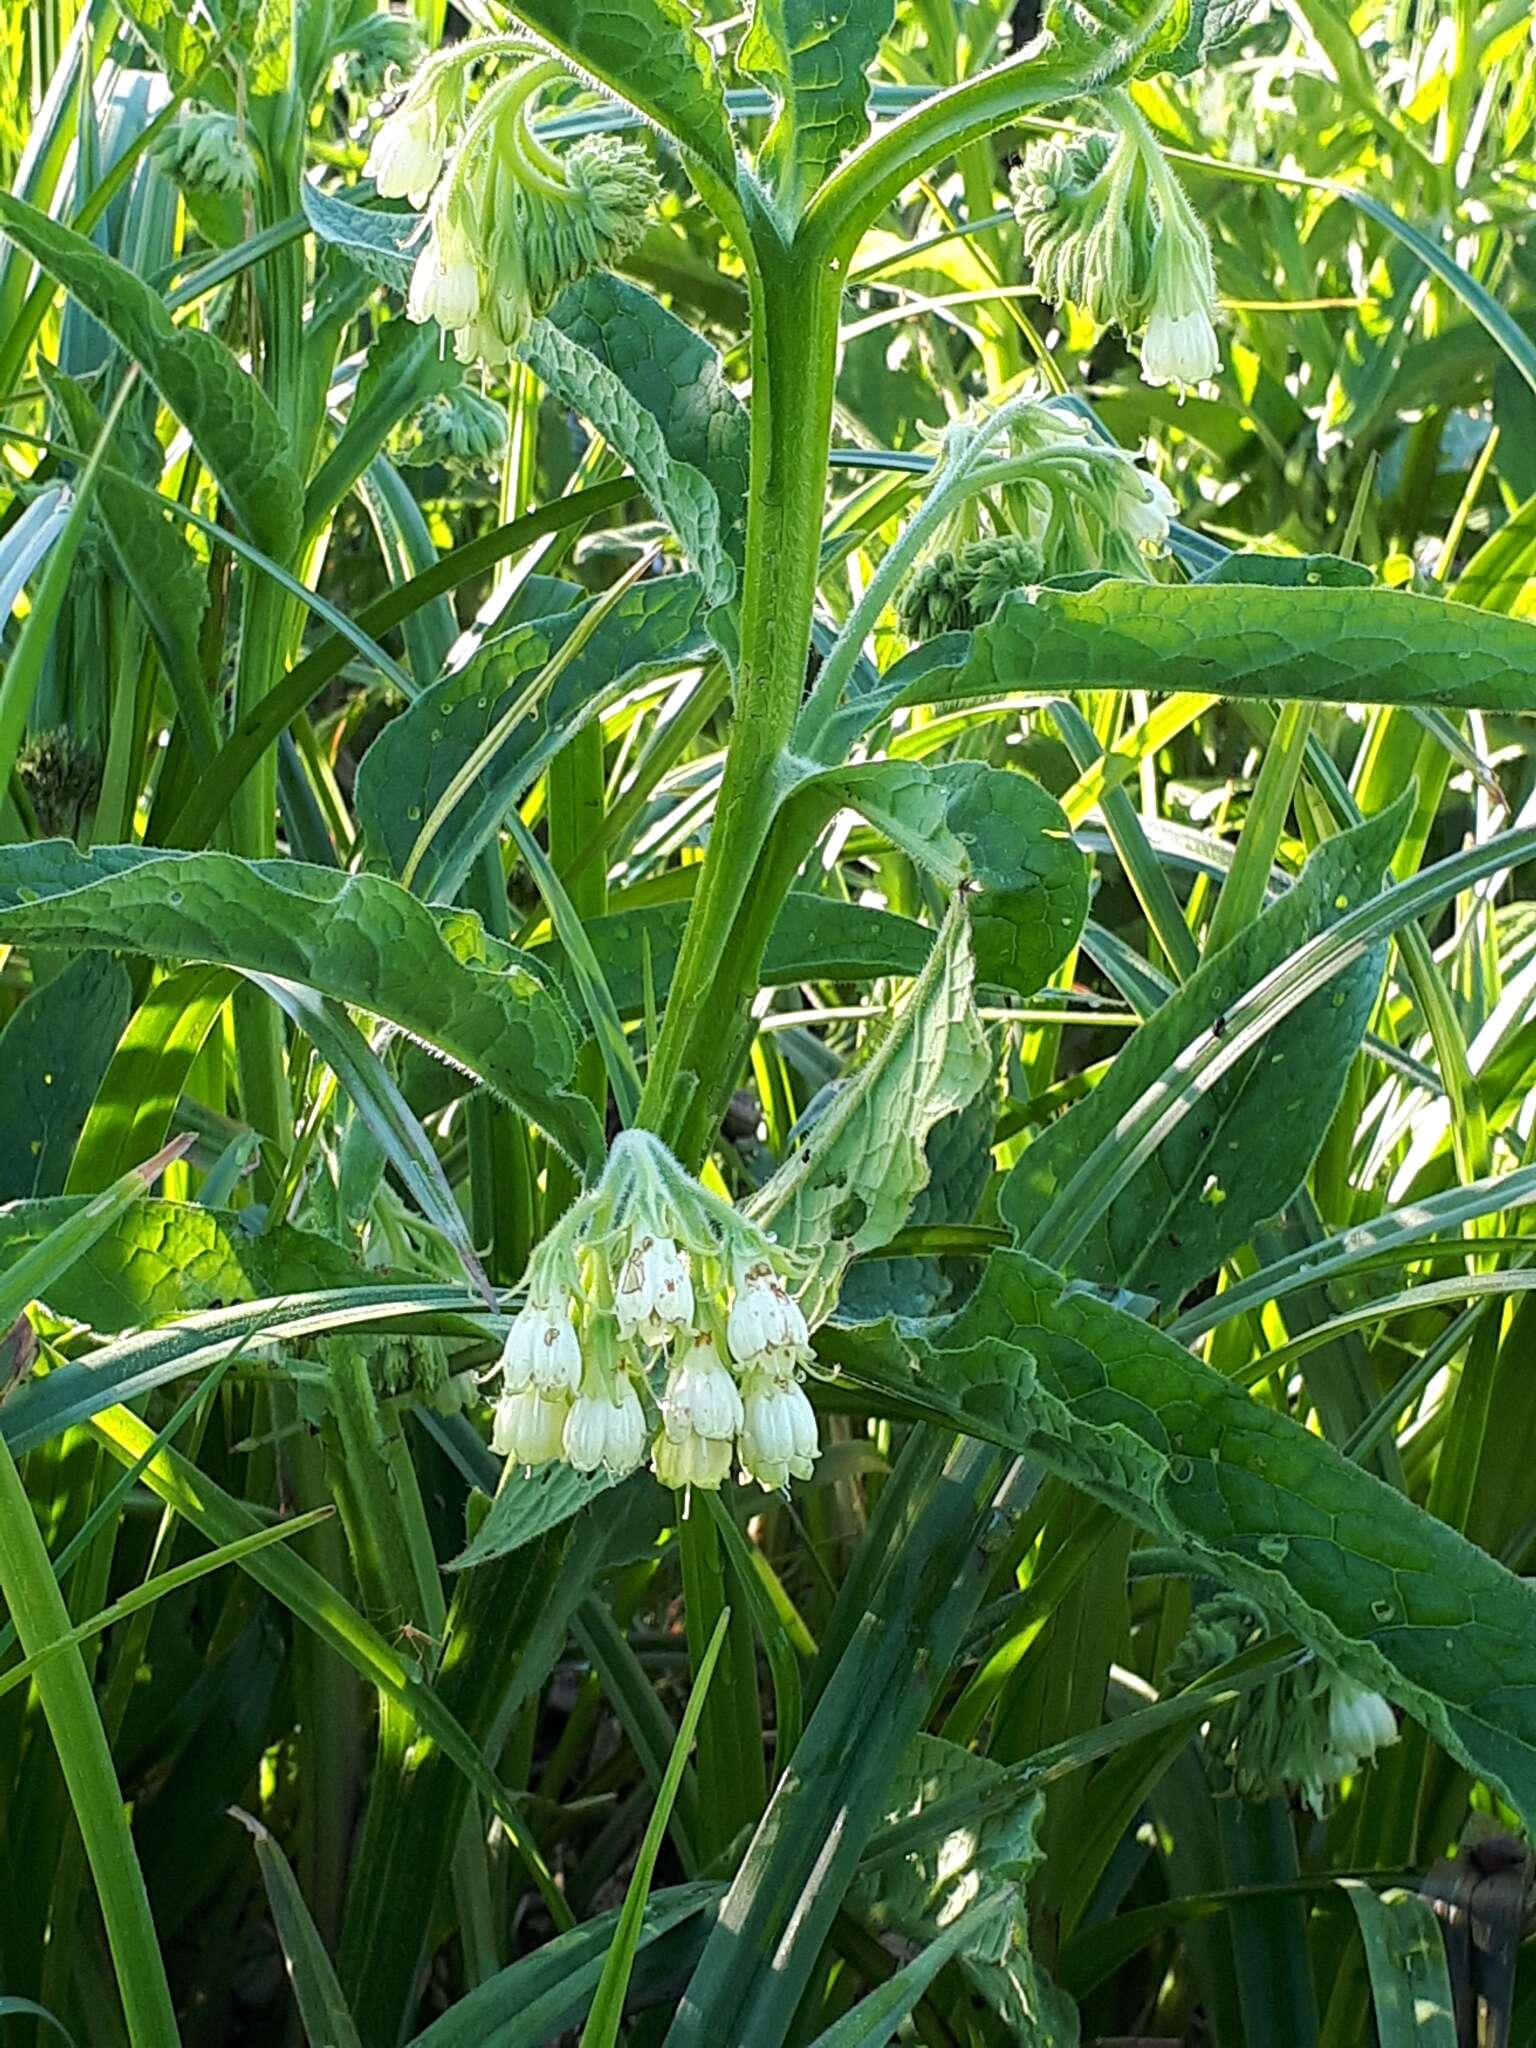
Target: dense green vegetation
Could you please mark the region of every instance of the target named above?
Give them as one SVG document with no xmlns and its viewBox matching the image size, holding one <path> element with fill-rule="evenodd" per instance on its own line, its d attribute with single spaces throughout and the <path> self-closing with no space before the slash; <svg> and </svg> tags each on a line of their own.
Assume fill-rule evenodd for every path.
<svg viewBox="0 0 1536 2048">
<path fill-rule="evenodd" d="M 1536 1813 L 1536 1381 L 1531 1374 L 1536 783 L 1536 23 L 1517 0 L 756 0 L 749 14 L 677 0 L 418 0 L 410 14 L 349 0 L 5 0 L 0 24 L 0 1855 L 0 2037 L 82 2047 L 771 2048 L 1536 2045 L 1529 1830 Z"/>
</svg>

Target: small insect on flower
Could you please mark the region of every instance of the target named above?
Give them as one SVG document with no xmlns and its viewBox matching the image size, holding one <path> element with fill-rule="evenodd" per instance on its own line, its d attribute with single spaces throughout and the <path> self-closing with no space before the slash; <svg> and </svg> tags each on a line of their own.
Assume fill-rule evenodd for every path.
<svg viewBox="0 0 1536 2048">
<path fill-rule="evenodd" d="M 506 1339 L 501 1364 L 505 1390 L 512 1395 L 532 1389 L 548 1394 L 577 1391 L 582 1375 L 582 1354 L 568 1296 L 552 1303 L 531 1298 L 513 1322 Z"/>
<path fill-rule="evenodd" d="M 799 1353 L 810 1341 L 804 1315 L 767 1259 L 757 1258 L 737 1262 L 733 1278 L 735 1291 L 727 1322 L 727 1340 L 730 1356 L 743 1367 L 769 1352 Z"/>
<path fill-rule="evenodd" d="M 622 1266 L 615 1293 L 615 1311 L 621 1338 L 639 1338 L 652 1343 L 664 1342 L 676 1329 L 691 1322 L 695 1311 L 694 1291 L 687 1257 L 672 1239 L 645 1231 L 634 1237 Z"/>
</svg>

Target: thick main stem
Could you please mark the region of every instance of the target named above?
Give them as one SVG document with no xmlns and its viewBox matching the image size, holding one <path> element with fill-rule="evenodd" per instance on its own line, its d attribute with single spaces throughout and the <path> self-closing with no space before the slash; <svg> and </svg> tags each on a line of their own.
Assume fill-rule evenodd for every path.
<svg viewBox="0 0 1536 2048">
<path fill-rule="evenodd" d="M 701 881 L 693 902 L 662 1032 L 648 1077 L 638 1120 L 664 1137 L 690 1167 L 702 1159 L 733 1076 L 734 1025 L 754 990 L 758 961 L 731 939 L 778 805 L 780 765 L 803 697 L 817 581 L 843 278 L 817 247 L 784 246 L 766 226 L 759 239 L 751 355 L 753 375 L 750 492 L 736 702 L 725 771 Z"/>
</svg>

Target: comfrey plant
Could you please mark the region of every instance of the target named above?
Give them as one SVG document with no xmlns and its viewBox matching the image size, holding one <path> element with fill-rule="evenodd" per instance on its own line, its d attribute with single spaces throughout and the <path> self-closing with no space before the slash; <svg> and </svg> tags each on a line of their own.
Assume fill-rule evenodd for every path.
<svg viewBox="0 0 1536 2048">
<path fill-rule="evenodd" d="M 1048 0 L 1017 50 L 1007 0 L 772 0 L 701 24 L 687 0 L 506 0 L 444 46 L 357 0 L 107 9 L 1 45 L 71 51 L 0 205 L 0 380 L 9 495 L 0 524 L 0 1292 L 0 1594 L 8 1613 L 0 1803 L 18 1872 L 0 1928 L 6 2002 L 85 2043 L 292 2035 L 369 2043 L 753 2045 L 921 2038 L 1075 2048 L 1079 2019 L 1031 1951 L 1038 1928 L 1097 2033 L 1329 2048 L 1366 2039 L 1384 1955 L 1412 1957 L 1413 2021 L 1451 2006 L 1429 1906 L 1333 1876 L 1422 1871 L 1475 1816 L 1536 1821 L 1536 1619 L 1528 1493 L 1530 1303 L 1520 1233 L 1531 1198 L 1527 920 L 1505 904 L 1536 860 L 1518 719 L 1536 710 L 1519 437 L 1492 432 L 1536 378 L 1519 263 L 1519 163 L 1461 204 L 1461 172 L 1516 91 L 1519 7 L 1456 8 L 1457 74 L 1366 109 L 1360 79 L 1413 9 L 1211 0 Z M 1231 49 L 1328 102 L 1299 235 L 1278 169 L 1246 168 L 1193 148 L 1198 88 Z M 1386 588 L 1369 567 L 1431 539 L 1437 592 Z M 1357 430 L 1366 453 L 1317 500 L 1315 450 Z M 251 1820 L 251 1884 L 204 1912 L 239 1850 L 229 1811 Z M 1425 398 L 1441 362 L 1469 366 L 1453 405 Z M 1389 205 L 1409 165 L 1426 233 Z"/>
<path fill-rule="evenodd" d="M 806 1319 L 787 1288 L 795 1263 L 740 1212 L 702 1186 L 647 1132 L 621 1134 L 597 1186 L 573 1205 L 533 1252 L 525 1280 L 526 1298 L 505 1339 L 493 1443 L 512 1462 L 530 1467 L 562 1459 L 580 1471 L 624 1478 L 647 1458 L 664 1485 L 717 1490 L 737 1455 L 743 1477 L 771 1490 L 810 1476 L 819 1446 L 816 1417 L 800 1383 L 811 1355 Z M 659 1385 L 645 1368 L 657 1352 L 670 1359 Z"/>
</svg>

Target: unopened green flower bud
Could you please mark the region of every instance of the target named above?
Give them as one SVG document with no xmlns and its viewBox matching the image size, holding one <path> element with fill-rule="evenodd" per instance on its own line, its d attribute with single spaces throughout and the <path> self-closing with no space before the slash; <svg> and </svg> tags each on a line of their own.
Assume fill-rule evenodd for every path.
<svg viewBox="0 0 1536 2048">
<path fill-rule="evenodd" d="M 970 541 L 956 549 L 942 549 L 921 563 L 897 602 L 898 619 L 906 636 L 922 642 L 950 631 L 969 631 L 990 619 L 1006 595 L 1038 581 L 1044 568 L 1039 548 L 1027 538 L 1011 533 Z"/>
<path fill-rule="evenodd" d="M 168 176 L 185 190 L 228 196 L 255 188 L 259 175 L 257 161 L 232 115 L 209 110 L 186 111 L 155 147 L 157 158 Z"/>
<path fill-rule="evenodd" d="M 373 98 L 386 89 L 393 76 L 410 72 L 418 62 L 421 51 L 420 29 L 412 16 L 383 11 L 365 17 L 346 33 L 342 77 L 347 88 L 360 98 Z"/>
<path fill-rule="evenodd" d="M 442 464 L 456 471 L 484 470 L 494 465 L 507 444 L 507 425 L 503 409 L 461 383 L 449 391 L 435 394 L 412 416 L 401 437 L 398 459 L 408 466 L 421 467 Z"/>
<path fill-rule="evenodd" d="M 93 811 L 101 791 L 102 769 L 99 757 L 66 727 L 38 733 L 24 744 L 17 757 L 17 776 L 32 805 L 43 836 L 76 836 L 84 819 Z"/>
</svg>

